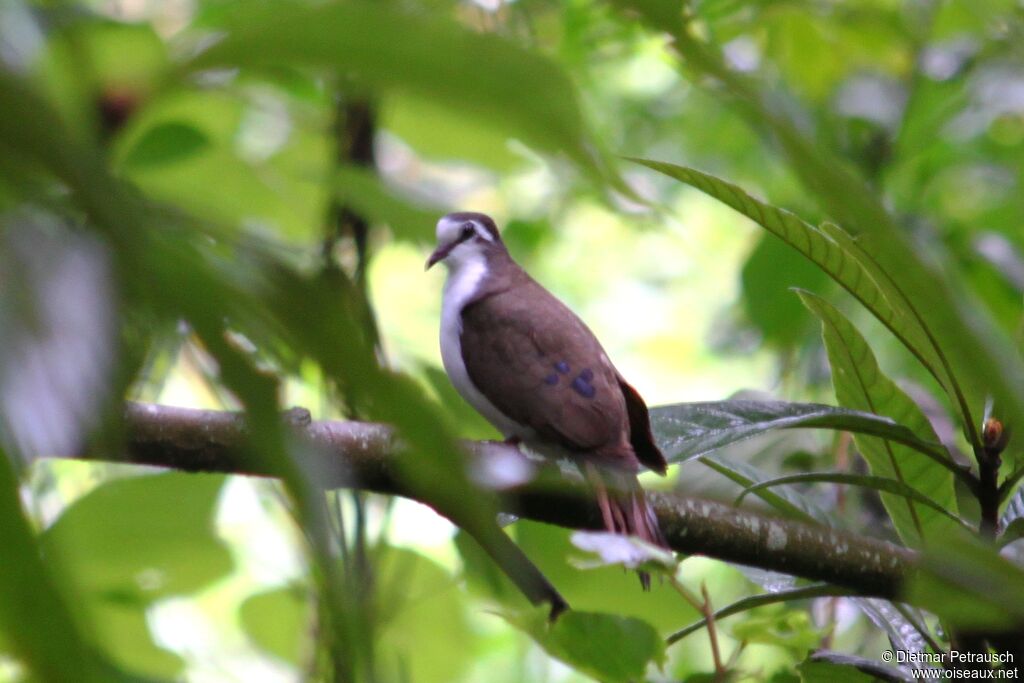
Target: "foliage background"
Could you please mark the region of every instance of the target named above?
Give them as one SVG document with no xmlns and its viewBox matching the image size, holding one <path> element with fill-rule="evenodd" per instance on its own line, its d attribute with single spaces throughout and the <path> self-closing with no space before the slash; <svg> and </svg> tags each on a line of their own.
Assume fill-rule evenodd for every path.
<svg viewBox="0 0 1024 683">
<path fill-rule="evenodd" d="M 757 94 L 758 111 L 657 28 L 655 5 L 572 1 L 351 3 L 121 0 L 72 3 L 8 1 L 0 9 L 0 56 L 3 60 L 0 201 L 4 212 L 0 372 L 6 448 L 21 466 L 23 499 L 79 629 L 125 676 L 201 681 L 323 679 L 346 657 L 355 679 L 438 681 L 588 681 L 587 673 L 561 663 L 493 611 L 517 602 L 474 547 L 441 518 L 415 503 L 343 493 L 323 511 L 301 488 L 233 478 L 171 474 L 143 476 L 134 468 L 29 459 L 62 451 L 89 433 L 101 443 L 115 443 L 120 398 L 202 407 L 307 406 L 317 417 L 395 418 L 421 448 L 458 436 L 485 438 L 494 434 L 455 397 L 440 370 L 436 339 L 442 274 L 421 271 L 437 215 L 469 208 L 494 214 L 515 257 L 591 324 L 615 361 L 651 404 L 720 399 L 745 390 L 787 399 L 834 402 L 820 327 L 789 288 L 806 288 L 837 304 L 869 339 L 883 369 L 923 406 L 942 441 L 967 451 L 941 392 L 902 348 L 803 257 L 712 198 L 618 157 L 656 158 L 709 171 L 813 223 L 844 218 L 768 114 L 786 122 L 829 168 L 851 173 L 888 209 L 915 250 L 947 272 L 963 294 L 1009 338 L 1022 330 L 1024 101 L 1021 6 L 1008 0 L 872 2 L 703 0 L 682 5 L 693 36 Z M 719 629 L 723 651 L 739 653 L 730 667 L 753 679 L 792 679 L 808 651 L 821 645 L 874 659 L 889 645 L 885 634 L 848 599 L 828 598 L 734 616 Z M 577 609 L 636 616 L 665 634 L 695 620 L 696 613 L 665 584 L 646 595 L 619 569 L 577 570 L 567 531 L 518 521 L 514 536 Z M 777 474 L 816 469 L 864 470 L 848 439 L 795 430 L 730 447 L 721 456 Z M 682 580 L 720 606 L 783 579 L 695 557 L 683 563 Z M 801 492 L 854 528 L 896 539 L 877 496 L 819 484 Z M 712 671 L 708 641 L 703 631 L 670 647 L 664 669 L 648 668 L 650 680 L 688 679 Z M 694 460 L 652 486 L 732 500 L 740 488 Z M 353 652 L 329 653 L 320 629 L 336 562 Z M 361 106 L 371 113 L 374 164 L 349 153 L 344 125 Z M 397 387 L 358 364 L 375 356 L 413 380 Z M 27 678 L 26 668 L 11 656 L 0 667 L 7 681 Z M 247 364 L 282 380 L 271 392 L 241 367 Z M 423 415 L 442 415 L 443 431 L 421 428 Z M 226 319 L 234 335 L 227 346 L 215 342 Z M 961 515 L 977 516 L 961 491 Z M 341 209 L 366 219 L 366 234 Z"/>
</svg>

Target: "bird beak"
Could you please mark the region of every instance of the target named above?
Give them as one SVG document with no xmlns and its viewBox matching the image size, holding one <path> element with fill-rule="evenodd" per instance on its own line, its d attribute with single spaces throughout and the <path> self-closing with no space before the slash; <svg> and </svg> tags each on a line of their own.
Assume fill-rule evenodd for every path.
<svg viewBox="0 0 1024 683">
<path fill-rule="evenodd" d="M 440 245 L 433 252 L 428 259 L 425 266 L 425 270 L 429 270 L 434 265 L 445 258 L 450 252 L 454 245 Z"/>
</svg>

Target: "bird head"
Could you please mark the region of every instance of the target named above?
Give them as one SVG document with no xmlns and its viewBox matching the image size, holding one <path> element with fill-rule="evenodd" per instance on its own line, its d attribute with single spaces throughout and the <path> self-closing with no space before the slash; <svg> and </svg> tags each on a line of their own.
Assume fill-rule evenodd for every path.
<svg viewBox="0 0 1024 683">
<path fill-rule="evenodd" d="M 436 229 L 437 246 L 427 261 L 426 269 L 441 261 L 452 271 L 457 270 L 468 264 L 486 261 L 488 252 L 505 249 L 493 220 L 485 214 L 472 212 L 458 212 L 445 215 L 438 221 Z"/>
</svg>

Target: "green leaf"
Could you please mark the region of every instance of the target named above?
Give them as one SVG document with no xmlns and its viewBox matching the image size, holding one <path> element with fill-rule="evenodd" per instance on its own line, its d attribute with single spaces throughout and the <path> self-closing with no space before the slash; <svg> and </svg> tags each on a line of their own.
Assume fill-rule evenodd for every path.
<svg viewBox="0 0 1024 683">
<path fill-rule="evenodd" d="M 340 202 L 362 216 L 388 225 L 396 238 L 410 240 L 420 243 L 425 243 L 433 240 L 435 226 L 441 212 L 420 207 L 390 191 L 383 183 L 378 175 L 371 171 L 353 166 L 345 166 L 337 169 L 336 196 Z"/>
<path fill-rule="evenodd" d="M 848 596 L 853 594 L 848 588 L 826 584 L 816 584 L 787 590 L 746 597 L 714 612 L 713 618 L 716 623 L 724 618 L 756 608 L 777 603 L 831 596 Z M 702 618 L 696 622 L 673 633 L 666 639 L 666 643 L 670 645 L 705 627 L 708 621 Z"/>
<path fill-rule="evenodd" d="M 197 154 L 209 146 L 210 141 L 203 132 L 188 124 L 177 122 L 167 122 L 159 125 L 145 132 L 128 154 L 124 162 L 127 166 L 137 168 L 153 167 L 176 162 Z"/>
<path fill-rule="evenodd" d="M 92 682 L 105 681 L 99 659 L 84 636 L 85 624 L 81 622 L 76 602 L 67 600 L 59 589 L 63 576 L 54 574 L 61 566 L 59 558 L 51 558 L 45 564 L 22 506 L 17 479 L 10 460 L 0 446 L 0 544 L 3 548 L 3 566 L 0 577 L 0 637 L 4 642 L 4 650 L 12 655 L 40 680 L 57 681 L 79 680 Z"/>
<path fill-rule="evenodd" d="M 774 429 L 804 428 L 832 429 L 883 437 L 906 445 L 919 451 L 931 453 L 936 457 L 946 457 L 938 441 L 929 442 L 920 438 L 911 430 L 888 417 L 845 407 L 837 407 L 815 404 L 774 401 L 730 400 L 726 401 L 685 403 L 654 407 L 651 411 L 652 428 L 661 448 L 670 462 L 681 462 Z"/>
<path fill-rule="evenodd" d="M 239 620 L 243 630 L 259 648 L 283 660 L 296 664 L 303 660 L 303 655 L 312 652 L 313 610 L 308 588 L 296 585 L 276 588 L 250 595 L 244 600 L 239 609 Z"/>
<path fill-rule="evenodd" d="M 650 591 L 643 591 L 635 574 L 616 566 L 581 569 L 572 562 L 582 554 L 570 541 L 572 530 L 519 519 L 513 526 L 516 541 L 554 585 L 564 592 L 565 598 L 575 610 L 616 614 L 635 617 L 652 625 L 660 631 L 676 628 L 683 617 L 696 618 L 695 610 L 667 583 L 653 580 Z"/>
<path fill-rule="evenodd" d="M 527 633 L 549 654 L 585 674 L 607 683 L 624 683 L 641 679 L 650 663 L 663 664 L 665 655 L 665 644 L 650 624 L 635 618 L 613 614 L 573 611 L 565 612 L 553 625 L 547 621 L 546 614 L 536 611 L 517 614 L 508 613 L 501 615 L 511 623 Z"/>
<path fill-rule="evenodd" d="M 784 347 L 792 346 L 805 338 L 811 327 L 812 319 L 796 298 L 788 295 L 790 287 L 817 290 L 827 283 L 826 275 L 821 269 L 779 240 L 764 233 L 742 267 L 741 275 L 743 308 L 747 316 L 762 334 L 766 342 Z"/>
<path fill-rule="evenodd" d="M 168 473 L 159 475 L 127 477 L 103 484 L 73 503 L 41 537 L 44 550 L 62 558 L 81 590 L 97 593 L 130 595 L 144 604 L 170 596 L 195 592 L 230 572 L 233 565 L 230 553 L 222 540 L 215 535 L 213 527 L 215 510 L 225 477 L 220 475 Z"/>
<path fill-rule="evenodd" d="M 252 11 L 228 31 L 226 38 L 200 54 L 187 67 L 193 69 L 240 66 L 306 65 L 337 70 L 364 87 L 381 88 L 416 97 L 501 129 L 544 151 L 564 153 L 585 168 L 596 170 L 573 83 L 559 66 L 539 54 L 524 50 L 496 35 L 473 32 L 433 13 L 410 13 L 391 5 L 357 1 L 316 7 L 294 7 L 284 14 L 278 11 Z"/>
<path fill-rule="evenodd" d="M 192 593 L 229 573 L 233 565 L 231 554 L 213 530 L 213 520 L 224 476 L 171 473 L 119 479 L 104 483 L 72 504 L 39 539 L 46 555 L 58 558 L 83 610 L 96 625 L 98 640 L 112 661 L 133 672 L 155 676 L 172 676 L 179 672 L 184 662 L 154 644 L 146 626 L 146 609 L 156 601 L 170 596 Z"/>
<path fill-rule="evenodd" d="M 923 495 L 913 488 L 897 480 L 883 477 L 868 476 L 842 472 L 811 472 L 782 476 L 749 486 L 736 499 L 737 506 L 748 493 L 754 493 L 762 489 L 784 484 L 825 482 L 856 486 L 897 495 L 926 506 L 959 524 L 967 527 L 967 523 L 951 512 Z"/>
<path fill-rule="evenodd" d="M 918 570 L 912 574 L 905 589 L 906 601 L 926 609 L 940 617 L 944 623 L 962 630 L 995 632 L 1018 628 L 1024 621 L 1024 570 L 1002 556 L 992 547 L 972 535 L 964 533 L 951 533 L 944 538 L 941 546 L 926 549 Z"/>
<path fill-rule="evenodd" d="M 813 294 L 800 292 L 801 299 L 822 321 L 824 340 L 832 369 L 833 383 L 838 402 L 843 406 L 887 416 L 906 426 L 925 441 L 938 441 L 930 422 L 918 406 L 881 371 L 869 346 L 849 321 L 830 304 Z M 920 453 L 893 441 L 855 433 L 855 442 L 875 476 L 891 478 L 910 486 L 939 506 L 955 512 L 957 506 L 951 470 L 932 459 L 921 457 Z M 900 537 L 910 545 L 919 546 L 942 539 L 950 528 L 950 520 L 930 507 L 888 494 L 882 494 L 882 500 Z"/>
<path fill-rule="evenodd" d="M 809 611 L 782 609 L 763 615 L 752 615 L 741 622 L 733 625 L 729 630 L 730 635 L 736 640 L 747 643 L 771 645 L 784 648 L 797 655 L 802 655 L 819 644 L 825 634 L 825 629 L 815 628 Z"/>
<path fill-rule="evenodd" d="M 467 619 L 465 598 L 448 572 L 431 560 L 410 550 L 392 547 L 381 547 L 369 558 L 374 562 L 376 594 L 372 599 L 379 620 L 374 653 L 380 680 L 410 680 L 438 683 L 460 680 L 471 663 L 474 655 L 474 636 Z M 239 615 L 243 630 L 258 647 L 286 661 L 299 664 L 307 660 L 315 646 L 314 602 L 307 587 L 288 585 L 251 596 L 242 605 Z"/>
</svg>

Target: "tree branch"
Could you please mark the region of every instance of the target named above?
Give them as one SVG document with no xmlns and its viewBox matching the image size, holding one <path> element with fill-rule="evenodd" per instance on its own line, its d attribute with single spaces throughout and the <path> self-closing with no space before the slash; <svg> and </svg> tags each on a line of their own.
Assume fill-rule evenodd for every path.
<svg viewBox="0 0 1024 683">
<path fill-rule="evenodd" d="M 674 550 L 772 570 L 843 586 L 864 595 L 896 599 L 916 560 L 915 553 L 888 543 L 822 527 L 777 518 L 711 501 L 651 492 L 648 497 L 655 508 L 665 537 Z M 241 449 L 246 428 L 241 414 L 130 403 L 126 410 L 127 450 L 120 459 L 108 452 L 79 455 L 78 459 L 128 462 L 187 471 L 203 471 L 262 476 L 274 476 L 247 459 Z M 368 422 L 312 421 L 307 410 L 294 409 L 285 414 L 289 424 L 312 444 L 307 465 L 323 488 L 355 488 L 414 498 L 403 482 L 394 453 L 398 445 L 389 428 Z M 528 483 L 506 487 L 490 485 L 497 493 L 502 509 L 525 518 L 571 528 L 601 529 L 600 513 L 582 483 L 561 479 L 556 488 L 542 476 Z M 472 471 L 482 470 L 488 462 L 511 458 L 526 460 L 516 448 L 493 442 L 467 443 Z"/>
</svg>

